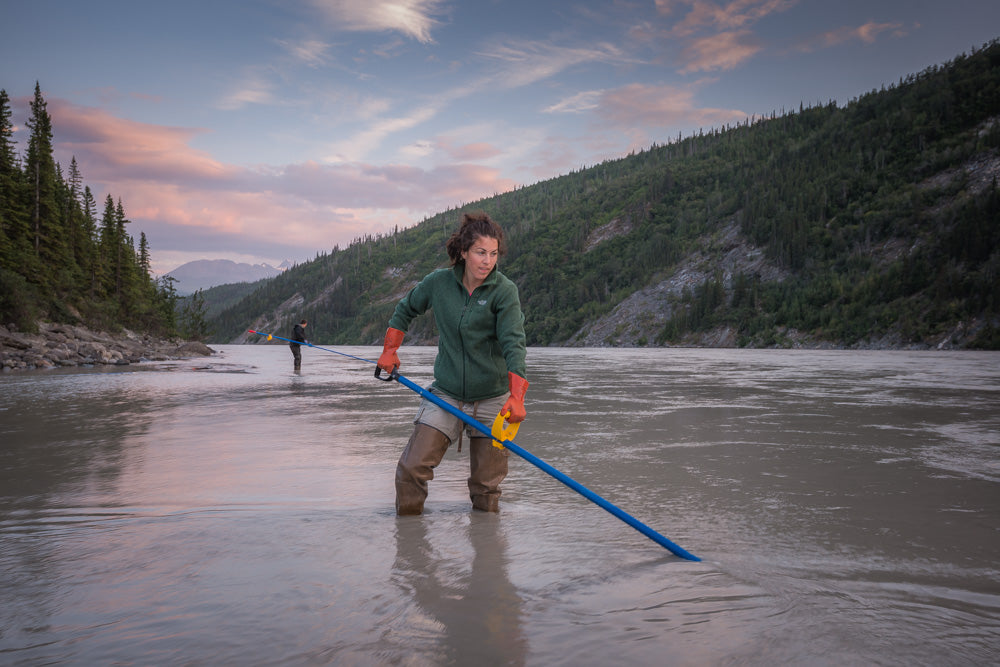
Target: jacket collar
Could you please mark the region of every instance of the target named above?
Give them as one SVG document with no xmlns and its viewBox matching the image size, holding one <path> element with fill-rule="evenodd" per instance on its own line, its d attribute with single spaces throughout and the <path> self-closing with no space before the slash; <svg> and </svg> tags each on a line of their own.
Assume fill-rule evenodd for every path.
<svg viewBox="0 0 1000 667">
<path fill-rule="evenodd" d="M 453 275 L 458 283 L 465 289 L 463 281 L 464 273 L 464 264 L 457 264 L 452 267 Z M 493 285 L 498 282 L 498 267 L 495 265 L 488 276 L 484 280 L 481 286 Z"/>
</svg>

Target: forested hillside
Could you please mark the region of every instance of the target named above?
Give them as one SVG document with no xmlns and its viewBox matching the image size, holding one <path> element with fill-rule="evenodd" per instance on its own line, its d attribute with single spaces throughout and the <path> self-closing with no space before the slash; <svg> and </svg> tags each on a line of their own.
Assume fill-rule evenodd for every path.
<svg viewBox="0 0 1000 667">
<path fill-rule="evenodd" d="M 749 346 L 819 345 L 904 347 L 929 346 L 1000 348 L 1000 198 L 1000 42 L 995 42 L 840 106 L 833 103 L 810 106 L 650 147 L 642 152 L 467 205 L 461 210 L 484 209 L 507 229 L 510 249 L 500 266 L 520 287 L 531 345 L 620 345 L 719 344 Z M 269 281 L 212 320 L 216 341 L 243 340 L 246 329 L 288 331 L 293 320 L 308 317 L 312 342 L 324 344 L 378 343 L 396 301 L 424 274 L 447 261 L 443 245 L 462 213 L 455 208 L 394 234 L 357 239 L 346 248 L 336 248 Z M 427 316 L 413 325 L 408 340 L 431 340 L 435 332 Z"/>
<path fill-rule="evenodd" d="M 122 201 L 107 195 L 99 218 L 98 204 L 73 159 L 65 176 L 52 156 L 53 127 L 40 88 L 36 83 L 29 122 L 30 138 L 21 158 L 13 141 L 10 102 L 7 90 L 0 90 L 0 323 L 30 332 L 36 331 L 39 320 L 86 325 L 114 332 L 124 327 L 157 335 L 174 335 L 174 292 L 169 281 L 158 283 L 151 278 L 148 247 L 144 233 L 140 235 L 138 250 L 127 228 L 128 222 Z"/>
</svg>

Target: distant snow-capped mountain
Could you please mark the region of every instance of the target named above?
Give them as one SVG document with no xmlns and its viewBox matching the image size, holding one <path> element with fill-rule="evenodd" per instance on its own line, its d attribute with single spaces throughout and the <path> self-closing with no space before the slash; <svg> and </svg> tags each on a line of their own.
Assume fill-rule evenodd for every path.
<svg viewBox="0 0 1000 667">
<path fill-rule="evenodd" d="M 196 260 L 182 265 L 165 274 L 175 279 L 174 287 L 179 295 L 193 294 L 197 290 L 225 284 L 248 282 L 255 282 L 264 278 L 274 277 L 282 272 L 288 262 L 283 262 L 280 269 L 267 264 L 259 264 L 237 263 L 230 260 L 217 259 L 215 260 Z"/>
</svg>

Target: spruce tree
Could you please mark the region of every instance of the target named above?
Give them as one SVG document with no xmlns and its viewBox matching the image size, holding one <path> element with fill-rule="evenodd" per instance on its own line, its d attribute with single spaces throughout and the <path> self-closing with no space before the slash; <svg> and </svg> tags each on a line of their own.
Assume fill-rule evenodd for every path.
<svg viewBox="0 0 1000 667">
<path fill-rule="evenodd" d="M 131 284 L 132 275 L 130 271 L 132 262 L 134 258 L 134 248 L 131 243 L 131 239 L 126 230 L 126 226 L 130 221 L 126 218 L 122 201 L 119 197 L 115 210 L 114 218 L 116 243 L 114 257 L 115 293 L 120 305 L 124 306 L 128 300 Z"/>
<path fill-rule="evenodd" d="M 89 186 L 84 186 L 83 196 L 81 201 L 83 233 L 87 240 L 88 254 L 84 259 L 81 265 L 84 277 L 81 296 L 92 301 L 98 292 L 99 239 L 97 231 L 96 202 Z"/>
<path fill-rule="evenodd" d="M 116 295 L 117 288 L 116 284 L 115 263 L 118 245 L 116 215 L 114 200 L 109 193 L 105 199 L 104 209 L 101 219 L 99 234 L 97 274 L 103 293 L 110 296 Z"/>
<path fill-rule="evenodd" d="M 139 259 L 139 267 L 144 278 L 148 280 L 151 276 L 151 263 L 148 242 L 144 232 L 140 232 Z"/>
<path fill-rule="evenodd" d="M 84 191 L 83 180 L 75 156 L 73 156 L 70 165 L 67 183 L 68 189 L 68 220 L 70 236 L 72 241 L 72 255 L 77 271 L 77 283 L 80 288 L 86 288 L 89 278 L 89 272 L 93 247 L 93 240 L 88 228 L 84 206 Z"/>
<path fill-rule="evenodd" d="M 7 91 L 0 88 L 0 268 L 18 271 L 18 267 L 25 266 L 30 251 L 28 219 L 26 215 L 24 183 L 23 175 L 19 167 L 12 137 L 14 129 L 11 119 L 12 114 Z"/>
<path fill-rule="evenodd" d="M 27 125 L 31 132 L 29 140 L 25 170 L 28 183 L 31 236 L 36 259 L 36 270 L 26 277 L 38 282 L 51 292 L 52 288 L 64 288 L 65 270 L 69 262 L 65 230 L 62 224 L 57 198 L 58 174 L 53 156 L 51 119 L 47 111 L 47 105 L 42 96 L 40 85 L 36 82 L 34 97 L 30 104 L 31 112 Z"/>
</svg>

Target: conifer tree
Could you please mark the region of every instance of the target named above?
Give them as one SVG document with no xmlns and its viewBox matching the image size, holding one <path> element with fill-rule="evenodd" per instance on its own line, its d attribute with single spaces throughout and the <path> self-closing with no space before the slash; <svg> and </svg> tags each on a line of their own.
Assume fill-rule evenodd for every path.
<svg viewBox="0 0 1000 667">
<path fill-rule="evenodd" d="M 47 111 L 47 105 L 42 96 L 40 85 L 36 82 L 34 97 L 30 104 L 31 112 L 27 125 L 31 132 L 29 140 L 25 169 L 28 182 L 32 242 L 39 270 L 34 275 L 35 280 L 47 287 L 64 287 L 61 280 L 64 267 L 68 264 L 67 246 L 57 201 L 58 172 L 53 157 L 51 119 Z"/>
<path fill-rule="evenodd" d="M 146 236 L 144 232 L 140 232 L 139 259 L 139 267 L 143 276 L 147 278 L 151 277 L 151 271 L 149 247 Z"/>
<path fill-rule="evenodd" d="M 13 208 L 10 200 L 13 195 L 13 177 L 15 157 L 12 142 L 10 137 L 13 131 L 8 93 L 4 89 L 0 89 L 0 267 L 6 266 L 11 260 L 12 230 L 12 220 Z"/>
<path fill-rule="evenodd" d="M 0 268 L 14 268 L 25 262 L 29 251 L 28 239 L 29 235 L 28 220 L 25 214 L 23 180 L 12 138 L 14 128 L 11 120 L 12 112 L 6 90 L 0 89 Z"/>
<path fill-rule="evenodd" d="M 104 210 L 101 219 L 99 234 L 98 272 L 102 291 L 108 295 L 116 295 L 116 277 L 114 264 L 118 246 L 116 215 L 114 200 L 109 193 L 105 199 Z"/>
<path fill-rule="evenodd" d="M 80 204 L 81 214 L 81 225 L 80 234 L 82 238 L 81 244 L 86 248 L 85 254 L 80 260 L 80 266 L 83 278 L 81 286 L 83 294 L 89 294 L 91 298 L 96 294 L 98 270 L 98 243 L 96 219 L 96 203 L 89 186 L 84 186 Z"/>
<path fill-rule="evenodd" d="M 75 156 L 72 156 L 67 180 L 65 184 L 68 189 L 65 202 L 66 212 L 66 222 L 71 243 L 70 252 L 75 270 L 75 283 L 82 288 L 86 286 L 93 241 L 87 231 L 87 225 L 83 208 L 83 180 Z"/>
<path fill-rule="evenodd" d="M 204 341 L 211 333 L 206 316 L 206 307 L 202 290 L 199 289 L 185 299 L 181 315 L 181 333 L 186 339 Z"/>
<path fill-rule="evenodd" d="M 130 222 L 126 217 L 122 201 L 119 197 L 115 210 L 114 220 L 116 244 L 114 260 L 115 284 L 115 292 L 120 303 L 126 310 L 130 310 L 134 275 L 135 251 L 131 238 L 126 230 L 126 225 Z"/>
</svg>

